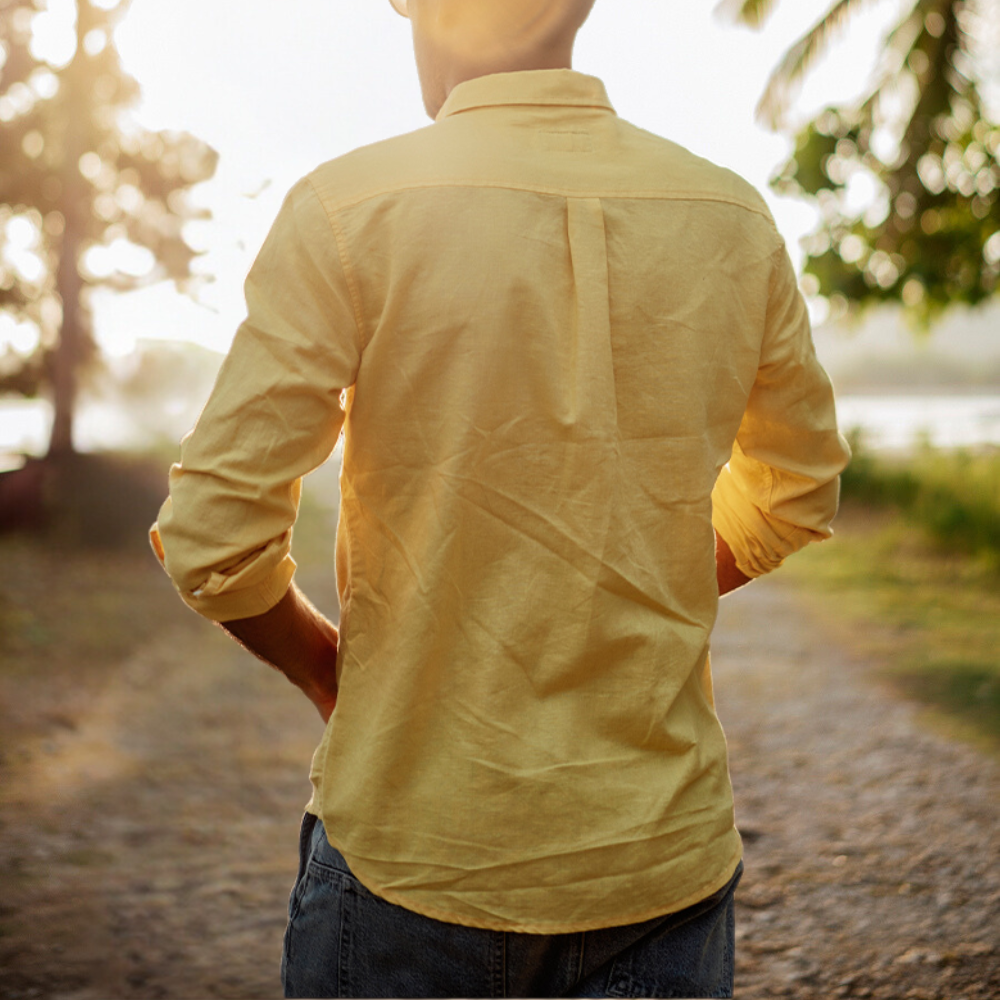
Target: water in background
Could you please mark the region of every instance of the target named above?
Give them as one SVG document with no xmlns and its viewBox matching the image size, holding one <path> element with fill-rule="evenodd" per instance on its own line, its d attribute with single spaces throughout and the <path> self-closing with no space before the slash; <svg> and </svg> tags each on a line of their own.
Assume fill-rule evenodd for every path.
<svg viewBox="0 0 1000 1000">
<path fill-rule="evenodd" d="M 195 420 L 188 414 L 181 414 L 176 407 L 164 406 L 155 430 L 151 428 L 148 412 L 140 417 L 124 405 L 108 402 L 88 402 L 79 407 L 74 430 L 74 440 L 79 451 L 88 452 L 111 450 L 141 450 L 168 440 L 179 440 Z M 46 453 L 52 423 L 52 408 L 48 400 L 34 400 L 17 399 L 0 399 L 0 472 L 17 467 L 20 463 L 16 457 L 21 455 L 40 457 Z"/>
<path fill-rule="evenodd" d="M 859 428 L 869 449 L 906 451 L 925 441 L 940 448 L 953 448 L 1000 444 L 1000 391 L 974 394 L 845 394 L 837 397 L 838 418 L 844 432 Z M 77 443 L 80 450 L 136 449 L 166 440 L 178 440 L 194 421 L 195 414 L 179 412 L 167 403 L 155 416 L 145 412 L 140 420 L 124 405 L 108 402 L 90 402 L 81 406 L 77 426 Z M 10 456 L 21 454 L 44 455 L 51 423 L 51 407 L 43 400 L 0 400 L 0 471 L 14 460 Z"/>
<path fill-rule="evenodd" d="M 222 355 L 187 343 L 146 341 L 140 349 L 123 358 L 108 359 L 100 373 L 91 375 L 92 385 L 82 386 L 73 435 L 78 449 L 85 452 L 146 450 L 154 446 L 173 445 L 195 424 L 222 361 Z M 17 467 L 19 455 L 41 456 L 46 452 L 52 421 L 52 406 L 46 401 L 0 396 L 0 471 Z"/>
<path fill-rule="evenodd" d="M 846 394 L 837 398 L 838 421 L 844 433 L 856 429 L 861 432 L 866 446 L 875 450 L 906 451 L 923 442 L 942 448 L 949 449 L 987 445 L 1000 445 L 1000 392 L 988 393 L 951 395 L 913 394 Z"/>
</svg>

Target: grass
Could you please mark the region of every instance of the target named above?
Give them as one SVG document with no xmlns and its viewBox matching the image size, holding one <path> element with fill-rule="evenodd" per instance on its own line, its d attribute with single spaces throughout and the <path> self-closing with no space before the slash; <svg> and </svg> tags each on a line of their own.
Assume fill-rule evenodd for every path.
<svg viewBox="0 0 1000 1000">
<path fill-rule="evenodd" d="M 27 524 L 0 532 L 0 747 L 0 758 L 22 754 L 30 743 L 74 726 L 90 701 L 100 695 L 114 678 L 118 666 L 137 648 L 157 634 L 186 626 L 186 614 L 150 549 L 146 533 L 165 494 L 168 461 L 154 456 L 79 455 L 26 480 L 27 488 L 14 496 L 28 511 L 42 511 L 41 517 L 23 519 Z"/>
<path fill-rule="evenodd" d="M 147 534 L 166 489 L 166 465 L 130 456 L 76 456 L 70 463 L 47 475 L 43 486 L 47 500 L 45 521 L 31 529 L 6 531 L 0 535 L 0 560 L 5 568 L 0 578 L 0 665 L 6 673 L 28 674 L 65 665 L 79 672 L 90 660 L 115 660 L 152 632 L 159 623 L 157 609 L 164 591 L 162 576 L 149 546 Z"/>
<path fill-rule="evenodd" d="M 919 527 L 912 516 L 886 505 L 873 506 L 848 498 L 836 523 L 834 540 L 807 548 L 788 561 L 782 573 L 807 593 L 838 639 L 878 664 L 884 675 L 905 694 L 926 705 L 933 723 L 990 751 L 1000 755 L 1000 584 L 995 553 L 984 547 L 972 553 L 940 541 L 931 527 Z"/>
<path fill-rule="evenodd" d="M 44 491 L 47 518 L 28 527 L 0 532 L 0 751 L 0 761 L 30 738 L 73 727 L 83 707 L 113 679 L 117 666 L 141 646 L 161 634 L 166 642 L 177 630 L 205 627 L 180 601 L 152 553 L 146 534 L 166 494 L 170 454 L 145 456 L 108 454 L 76 456 L 66 465 L 28 483 Z M 330 575 L 336 514 L 336 472 L 331 466 L 316 475 L 305 494 L 292 548 L 306 580 L 317 579 L 320 604 L 327 613 L 336 614 L 335 593 L 324 577 Z M 38 493 L 21 493 L 18 498 L 29 507 L 38 503 Z"/>
<path fill-rule="evenodd" d="M 937 453 L 926 449 L 910 462 L 885 463 L 859 449 L 844 482 L 845 503 L 833 541 L 808 548 L 789 560 L 781 576 L 799 584 L 812 597 L 838 639 L 876 661 L 900 690 L 933 708 L 936 721 L 1000 754 L 1000 463 L 1000 456 Z M 84 697 L 100 689 L 117 663 L 159 631 L 200 624 L 182 605 L 149 550 L 145 534 L 166 491 L 166 469 L 173 455 L 152 457 L 94 456 L 81 461 L 70 473 L 72 486 L 63 513 L 46 531 L 0 534 L 0 754 L 9 749 L 16 732 L 73 725 L 75 690 Z M 305 493 L 293 547 L 304 585 L 326 613 L 336 614 L 330 571 L 336 515 L 336 468 L 332 464 L 313 476 Z"/>
<path fill-rule="evenodd" d="M 834 542 L 809 549 L 789 562 L 790 571 L 824 599 L 825 613 L 845 621 L 850 643 L 876 656 L 888 675 L 902 690 L 933 708 L 936 720 L 1000 754 L 1000 449 L 943 451 L 925 445 L 908 457 L 885 458 L 866 451 L 863 441 L 854 440 L 854 458 L 842 481 L 845 504 Z"/>
</svg>

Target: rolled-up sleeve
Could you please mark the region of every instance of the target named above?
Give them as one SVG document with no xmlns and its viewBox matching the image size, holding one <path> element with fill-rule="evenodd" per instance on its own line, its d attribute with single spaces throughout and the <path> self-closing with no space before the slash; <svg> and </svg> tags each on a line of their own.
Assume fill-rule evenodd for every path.
<svg viewBox="0 0 1000 1000">
<path fill-rule="evenodd" d="M 350 276 L 330 220 L 307 178 L 291 190 L 246 281 L 247 317 L 239 329 L 210 398 L 193 431 L 182 441 L 180 461 L 169 472 L 170 493 L 150 534 L 153 548 L 184 601 L 203 616 L 221 622 L 264 613 L 279 601 L 291 582 L 295 567 L 290 551 L 292 527 L 297 514 L 301 477 L 321 465 L 331 454 L 343 424 L 342 391 L 354 383 L 361 355 L 361 337 Z"/>
<path fill-rule="evenodd" d="M 839 497 L 839 475 L 851 456 L 846 442 L 837 430 L 833 388 L 815 353 L 806 306 L 798 287 L 792 265 L 783 242 L 773 256 L 765 329 L 758 371 L 729 461 L 718 478 L 713 494 L 713 525 L 732 550 L 739 570 L 753 578 L 776 568 L 788 556 L 810 542 L 829 537 Z"/>
</svg>

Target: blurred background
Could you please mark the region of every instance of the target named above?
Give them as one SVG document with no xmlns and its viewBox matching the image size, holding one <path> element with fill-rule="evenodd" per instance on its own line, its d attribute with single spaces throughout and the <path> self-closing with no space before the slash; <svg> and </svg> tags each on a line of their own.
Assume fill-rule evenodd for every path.
<svg viewBox="0 0 1000 1000">
<path fill-rule="evenodd" d="M 260 802 L 283 830 L 308 793 L 303 771 L 320 725 L 264 671 L 251 676 L 229 647 L 182 608 L 149 553 L 145 535 L 166 492 L 166 472 L 182 435 L 193 425 L 243 313 L 242 282 L 287 189 L 314 166 L 358 146 L 425 125 L 406 21 L 381 0 L 0 0 L 0 851 L 0 874 L 20 902 L 0 904 L 0 966 L 20 969 L 0 996 L 90 995 L 51 974 L 52 956 L 17 943 L 24 899 L 44 895 L 46 865 L 68 857 L 49 894 L 140 851 L 167 800 L 188 847 L 208 841 L 207 821 L 184 811 L 253 793 L 253 806 L 227 813 L 242 843 L 271 844 Z M 930 725 L 994 758 L 1000 738 L 1000 0 L 725 0 L 720 4 L 677 4 L 656 0 L 599 0 L 576 48 L 576 68 L 603 77 L 618 114 L 744 175 L 764 194 L 801 272 L 819 354 L 833 378 L 842 422 L 855 447 L 835 541 L 790 559 L 783 582 L 896 692 L 928 708 Z M 307 587 L 323 610 L 336 617 L 331 538 L 337 514 L 336 457 L 308 483 L 295 548 Z M 194 892 L 206 926 L 247 888 L 235 877 L 197 888 L 166 867 L 142 892 L 166 906 Z M 126 786 L 145 820 L 121 818 L 113 850 L 92 842 L 65 806 L 86 787 L 91 813 L 103 803 L 98 786 L 118 804 Z M 194 761 L 171 756 L 184 725 L 217 742 Z M 219 995 L 265 995 L 237 974 L 212 986 Z M 268 892 L 281 895 L 295 858 L 283 856 Z M 273 913 L 240 933 L 281 933 Z M 77 935 L 87 919 L 52 913 Z M 136 972 L 127 995 L 146 995 Z M 43 821 L 44 802 L 63 804 Z M 161 982 L 156 995 L 183 995 Z"/>
<path fill-rule="evenodd" d="M 292 0 L 276 15 L 273 3 L 247 3 L 236 18 L 220 4 L 178 0 L 5 2 L 2 6 L 0 292 L 0 468 L 14 468 L 25 456 L 140 448 L 174 442 L 191 426 L 242 315 L 243 278 L 288 187 L 316 164 L 362 144 L 425 124 L 405 23 L 382 3 L 353 4 Z M 982 445 L 1000 436 L 992 391 L 1000 379 L 1000 341 L 993 298 L 1000 261 L 997 209 L 998 26 L 995 0 L 972 3 L 791 3 L 727 1 L 717 8 L 636 0 L 626 5 L 598 5 L 578 44 L 577 66 L 605 78 L 619 113 L 747 176 L 767 197 L 803 274 L 820 352 L 838 386 L 845 424 L 865 428 L 872 447 L 902 449 L 919 439 L 945 447 Z"/>
<path fill-rule="evenodd" d="M 246 3 L 236 18 L 222 4 L 177 0 L 6 2 L 2 2 L 0 206 L 0 460 L 9 468 L 20 454 L 131 448 L 175 441 L 192 423 L 242 315 L 242 280 L 288 187 L 315 165 L 362 144 L 425 124 L 405 22 L 387 4 L 294 0 L 286 4 Z M 996 190 L 998 51 L 996 0 L 967 4 L 877 2 L 828 5 L 822 2 L 677 5 L 635 0 L 625 5 L 598 4 L 579 42 L 576 65 L 605 79 L 619 114 L 742 173 L 765 194 L 804 276 L 819 347 L 841 393 L 846 423 L 866 426 L 876 446 L 903 447 L 918 433 L 941 445 L 973 445 L 998 436 L 997 410 L 985 399 L 1000 378 L 997 313 L 989 308 L 1000 267 Z M 874 398 L 886 390 L 905 399 L 889 411 Z M 953 400 L 916 406 L 905 398 L 915 393 Z"/>
</svg>

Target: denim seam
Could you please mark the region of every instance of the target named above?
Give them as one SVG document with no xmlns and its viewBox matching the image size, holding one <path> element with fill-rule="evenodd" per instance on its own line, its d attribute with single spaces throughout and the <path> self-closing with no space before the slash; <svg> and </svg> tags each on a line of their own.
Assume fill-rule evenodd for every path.
<svg viewBox="0 0 1000 1000">
<path fill-rule="evenodd" d="M 507 994 L 507 984 L 508 980 L 507 973 L 507 931 L 501 932 L 501 969 L 502 997 L 506 1000 Z"/>
<path fill-rule="evenodd" d="M 299 855 L 298 873 L 290 896 L 288 908 L 289 917 L 284 937 L 281 968 L 283 977 L 287 974 L 286 970 L 292 966 L 294 961 L 295 947 L 293 928 L 295 919 L 299 913 L 304 892 L 304 882 L 308 873 L 312 836 L 315 826 L 315 818 L 306 813 L 300 824 L 298 851 Z"/>
<path fill-rule="evenodd" d="M 341 896 L 338 955 L 337 971 L 338 983 L 338 995 L 343 996 L 351 996 L 351 986 L 348 959 L 352 949 L 352 929 L 350 913 L 352 909 L 348 904 L 348 894 L 352 889 L 346 879 L 341 879 Z"/>
<path fill-rule="evenodd" d="M 633 980 L 630 974 L 622 967 L 624 963 L 616 959 L 611 966 L 607 991 L 608 996 L 628 998 L 634 996 Z"/>
</svg>

